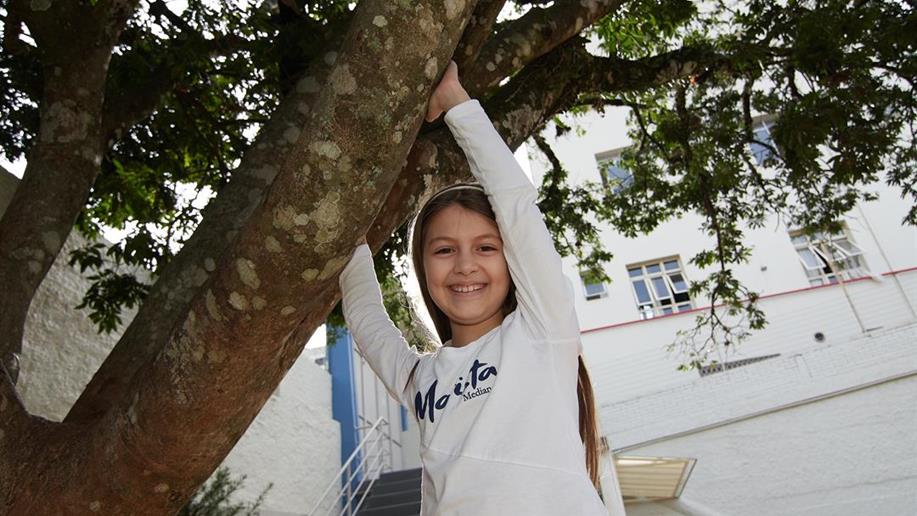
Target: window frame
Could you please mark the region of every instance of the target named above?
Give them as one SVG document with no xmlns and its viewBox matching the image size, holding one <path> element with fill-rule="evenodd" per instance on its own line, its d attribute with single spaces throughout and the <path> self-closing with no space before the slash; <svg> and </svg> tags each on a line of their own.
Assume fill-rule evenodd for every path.
<svg viewBox="0 0 917 516">
<path fill-rule="evenodd" d="M 591 301 L 602 298 L 607 296 L 608 293 L 607 288 L 604 282 L 592 283 L 588 283 L 584 277 L 585 272 L 579 271 L 580 279 L 584 296 L 587 301 Z M 600 292 L 590 294 L 588 288 L 589 285 L 598 285 L 602 288 Z"/>
<path fill-rule="evenodd" d="M 810 237 L 800 228 L 788 230 L 788 235 L 809 282 L 810 286 L 818 286 L 836 284 L 842 281 L 847 281 L 869 275 L 869 270 L 862 250 L 851 237 L 848 227 L 844 224 L 841 231 L 827 236 L 824 232 L 818 232 Z M 803 251 L 822 262 L 822 266 L 811 265 L 805 261 Z M 843 244 L 850 246 L 849 250 Z M 823 243 L 826 248 L 821 248 Z"/>
<path fill-rule="evenodd" d="M 621 147 L 596 154 L 595 157 L 601 181 L 604 186 L 611 188 L 613 193 L 617 194 L 629 187 L 633 184 L 634 180 L 632 171 L 620 166 L 622 153 L 630 147 Z M 611 184 L 609 174 L 605 171 L 608 165 L 627 173 L 627 177 L 623 178 L 614 175 L 615 184 Z"/>
<path fill-rule="evenodd" d="M 690 283 L 679 255 L 673 255 L 665 257 L 625 265 L 632 293 L 640 319 L 645 320 L 661 316 L 684 313 L 694 309 L 694 301 L 690 296 Z M 649 302 L 641 301 L 640 294 L 636 285 L 639 280 L 649 297 Z M 685 288 L 677 288 L 673 279 L 675 275 L 679 276 Z M 660 282 L 666 290 L 666 296 L 662 296 L 659 291 Z M 686 299 L 677 300 L 676 295 L 684 294 Z M 673 261 L 675 265 L 674 268 L 666 266 Z M 669 304 L 663 304 L 663 300 L 668 300 Z M 639 269 L 639 274 L 633 273 Z"/>
</svg>

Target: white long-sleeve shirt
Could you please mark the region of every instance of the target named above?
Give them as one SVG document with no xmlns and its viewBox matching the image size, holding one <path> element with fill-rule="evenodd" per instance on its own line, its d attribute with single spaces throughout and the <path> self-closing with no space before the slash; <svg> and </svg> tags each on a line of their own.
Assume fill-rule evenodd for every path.
<svg viewBox="0 0 917 516">
<path fill-rule="evenodd" d="M 590 481 L 585 464 L 585 449 L 578 432 L 577 370 L 581 344 L 571 283 L 562 273 L 561 261 L 535 202 L 537 193 L 475 99 L 449 109 L 444 119 L 465 153 L 475 178 L 482 184 L 494 210 L 503 241 L 503 250 L 516 290 L 518 308 L 484 336 L 462 347 L 442 346 L 432 353 L 418 354 L 408 344 L 386 314 L 368 246 L 359 246 L 340 277 L 345 318 L 360 352 L 394 398 L 413 411 L 420 427 L 423 472 L 421 514 L 442 516 L 537 515 L 586 516 L 610 514 Z M 624 514 L 620 500 L 610 500 L 611 514 Z M 408 386 L 409 374 L 417 363 L 416 372 Z"/>
</svg>

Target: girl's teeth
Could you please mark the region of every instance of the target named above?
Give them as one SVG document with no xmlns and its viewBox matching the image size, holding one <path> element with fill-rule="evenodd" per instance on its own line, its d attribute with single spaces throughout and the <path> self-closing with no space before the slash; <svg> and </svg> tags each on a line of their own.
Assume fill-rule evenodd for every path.
<svg viewBox="0 0 917 516">
<path fill-rule="evenodd" d="M 481 288 L 480 284 L 475 286 L 461 286 L 453 287 L 454 290 L 461 293 L 466 293 L 475 291 L 480 289 Z"/>
</svg>

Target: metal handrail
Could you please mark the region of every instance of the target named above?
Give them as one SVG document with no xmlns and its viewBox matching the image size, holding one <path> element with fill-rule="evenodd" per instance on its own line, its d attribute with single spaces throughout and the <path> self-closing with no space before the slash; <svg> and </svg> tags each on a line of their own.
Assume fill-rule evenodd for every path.
<svg viewBox="0 0 917 516">
<path fill-rule="evenodd" d="M 367 477 L 371 475 L 375 476 L 376 471 L 365 467 L 368 462 L 369 453 L 363 453 L 360 459 L 355 462 L 356 456 L 362 452 L 377 451 L 372 460 L 374 469 L 378 467 L 378 471 L 382 471 L 385 466 L 385 452 L 382 439 L 386 437 L 390 444 L 394 441 L 390 434 L 380 428 L 390 425 L 384 417 L 379 417 L 376 421 L 366 432 L 364 436 L 308 513 L 309 516 L 314 516 L 337 483 L 340 486 L 335 494 L 336 499 L 347 493 L 339 515 L 346 515 L 352 516 L 359 509 L 376 479 L 372 477 L 356 506 L 352 507 L 355 495 L 367 481 Z M 362 467 L 364 475 L 356 489 L 352 488 L 352 481 L 360 471 Z M 346 482 L 342 481 L 346 471 L 348 473 Z M 390 460 L 392 451 L 388 452 Z"/>
<path fill-rule="evenodd" d="M 368 420 L 360 414 L 356 414 L 358 419 L 366 422 L 366 424 L 361 425 L 357 427 L 358 432 L 373 426 L 372 422 Z M 396 439 L 389 431 L 383 434 L 383 435 L 387 437 L 396 445 L 400 447 L 401 445 L 400 440 Z M 389 426 L 386 419 L 386 426 Z"/>
<path fill-rule="evenodd" d="M 350 510 L 349 514 L 354 514 L 359 510 L 378 477 L 373 476 L 364 490 L 362 495 L 355 506 Z M 344 507 L 339 514 L 339 516 L 343 516 L 347 511 L 354 499 L 350 497 Z M 378 454 L 374 457 L 380 462 L 380 471 L 384 463 L 381 463 L 383 459 L 383 454 Z M 358 492 L 363 483 L 362 481 L 357 490 Z M 374 464 L 373 468 L 375 468 Z"/>
</svg>

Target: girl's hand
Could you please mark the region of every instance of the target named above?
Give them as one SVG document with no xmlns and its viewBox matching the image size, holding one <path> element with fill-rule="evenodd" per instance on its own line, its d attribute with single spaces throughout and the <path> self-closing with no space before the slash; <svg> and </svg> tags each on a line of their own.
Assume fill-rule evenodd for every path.
<svg viewBox="0 0 917 516">
<path fill-rule="evenodd" d="M 444 112 L 459 104 L 471 99 L 459 81 L 457 65 L 454 61 L 450 62 L 443 77 L 432 93 L 428 106 L 426 121 L 431 122 L 435 120 Z"/>
</svg>

